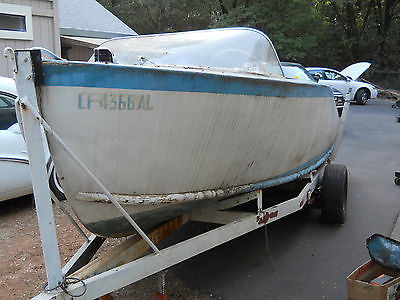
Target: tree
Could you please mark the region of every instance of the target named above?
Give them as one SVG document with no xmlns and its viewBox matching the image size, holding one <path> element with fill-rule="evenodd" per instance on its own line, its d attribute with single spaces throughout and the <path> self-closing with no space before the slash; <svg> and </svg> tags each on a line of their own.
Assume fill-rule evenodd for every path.
<svg viewBox="0 0 400 300">
<path fill-rule="evenodd" d="M 400 45 L 400 0 L 270 0 L 266 1 L 250 0 L 195 0 L 99 0 L 102 4 L 137 32 L 141 34 L 181 31 L 221 27 L 244 26 L 255 28 L 264 32 L 269 36 L 282 60 L 299 62 L 306 66 L 313 65 L 325 66 L 340 69 L 358 61 L 366 60 L 373 63 L 372 80 L 387 80 L 393 77 L 388 75 L 397 74 L 400 66 L 400 54 L 398 50 Z M 390 84 L 394 87 L 400 84 L 397 76 Z"/>
<path fill-rule="evenodd" d="M 378 38 L 378 45 L 376 53 L 376 58 L 379 60 L 382 67 L 385 67 L 393 62 L 388 61 L 388 55 L 384 52 L 386 52 L 387 48 L 394 48 L 393 50 L 397 49 L 398 54 L 398 48 L 400 37 L 398 28 L 400 13 L 399 0 L 387 0 L 385 1 L 373 0 L 374 6 L 375 22 L 376 30 Z M 395 42 L 394 44 L 395 47 L 386 47 L 388 42 L 389 36 L 394 37 L 394 41 L 397 41 L 397 46 Z M 396 22 L 396 18 L 397 20 L 397 37 L 396 36 L 396 31 L 393 31 L 392 24 Z"/>
<path fill-rule="evenodd" d="M 347 56 L 350 61 L 356 61 L 366 56 L 367 52 L 371 59 L 371 53 L 374 60 L 378 62 L 381 67 L 385 67 L 388 63 L 385 52 L 388 41 L 389 34 L 393 29 L 391 25 L 397 21 L 397 32 L 398 30 L 398 19 L 400 15 L 399 0 L 357 0 L 353 1 L 347 0 L 338 1 L 332 0 L 316 0 L 315 3 L 316 8 L 320 13 L 328 18 L 333 27 L 341 27 L 344 39 L 343 44 L 347 51 Z"/>
<path fill-rule="evenodd" d="M 342 61 L 344 65 L 358 61 L 365 60 L 372 62 L 374 66 L 370 74 L 370 79 L 383 85 L 400 88 L 398 73 L 400 65 L 400 55 L 398 50 L 400 45 L 400 32 L 399 28 L 400 10 L 400 0 L 356 0 L 352 1 L 348 0 L 315 0 L 315 7 L 319 14 L 329 20 L 330 27 L 336 29 L 340 29 L 343 39 L 340 43 L 343 48 L 346 49 L 344 58 Z M 398 76 L 393 77 L 393 73 Z"/>
<path fill-rule="evenodd" d="M 207 28 L 213 17 L 213 7 L 218 6 L 211 1 L 170 0 L 138 0 L 134 1 L 120 0 L 99 0 L 99 2 L 112 12 L 137 32 L 140 34 L 145 34 L 180 31 L 193 30 Z"/>
<path fill-rule="evenodd" d="M 322 22 L 315 14 L 313 5 L 311 1 L 289 0 L 272 0 L 270 1 L 243 1 L 226 13 L 222 14 L 221 18 L 214 26 L 220 27 L 229 26 L 246 26 L 258 29 L 266 33 L 272 41 L 281 59 L 282 60 L 299 62 L 308 65 L 317 63 L 324 57 L 329 57 L 333 60 L 335 56 L 326 56 L 327 52 L 332 52 L 331 49 L 327 49 L 324 38 L 325 34 L 328 29 L 327 24 Z M 324 46 L 319 48 L 319 44 L 322 39 Z"/>
</svg>

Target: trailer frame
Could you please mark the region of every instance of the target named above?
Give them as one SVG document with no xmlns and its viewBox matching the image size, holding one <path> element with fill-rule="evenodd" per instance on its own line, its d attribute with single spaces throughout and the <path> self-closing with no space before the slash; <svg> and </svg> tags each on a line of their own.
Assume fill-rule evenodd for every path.
<svg viewBox="0 0 400 300">
<path fill-rule="evenodd" d="M 136 235 L 117 246 L 112 252 L 89 263 L 88 262 L 102 244 L 104 238 L 93 235 L 89 238 L 89 242 L 84 243 L 62 270 L 62 277 L 75 279 L 75 283 L 43 292 L 33 299 L 71 299 L 75 297 L 82 299 L 94 299 L 164 270 L 174 265 L 250 232 L 266 226 L 271 223 L 300 210 L 311 201 L 313 192 L 317 187 L 321 175 L 325 166 L 321 166 L 321 168 L 302 178 L 309 181 L 297 196 L 276 205 L 263 209 L 262 190 L 259 190 L 225 199 L 213 207 L 192 212 L 176 218 L 162 225 L 147 236 L 156 244 L 169 234 L 189 221 L 195 221 L 224 224 L 221 226 L 163 249 L 158 253 L 151 253 L 143 256 L 150 248 Z M 224 210 L 251 201 L 257 201 L 257 211 L 252 212 L 234 211 Z M 47 260 L 46 267 L 50 267 Z"/>
</svg>

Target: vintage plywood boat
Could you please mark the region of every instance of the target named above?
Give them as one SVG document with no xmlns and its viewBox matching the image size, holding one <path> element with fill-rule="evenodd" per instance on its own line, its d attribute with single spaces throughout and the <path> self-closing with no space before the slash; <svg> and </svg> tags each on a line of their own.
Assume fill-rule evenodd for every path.
<svg viewBox="0 0 400 300">
<path fill-rule="evenodd" d="M 87 63 L 58 60 L 47 60 L 37 63 L 35 78 L 40 113 L 64 142 L 97 177 L 142 228 L 149 228 L 187 211 L 225 197 L 287 182 L 313 170 L 326 161 L 333 149 L 338 127 L 338 117 L 331 89 L 314 83 L 304 83 L 284 78 L 278 57 L 268 37 L 257 30 L 245 28 L 229 28 L 113 39 L 96 48 L 94 57 Z M 122 236 L 131 234 L 134 230 L 99 188 L 68 156 L 52 135 L 48 135 L 49 148 L 65 193 L 78 217 L 89 230 L 101 236 Z"/>
</svg>

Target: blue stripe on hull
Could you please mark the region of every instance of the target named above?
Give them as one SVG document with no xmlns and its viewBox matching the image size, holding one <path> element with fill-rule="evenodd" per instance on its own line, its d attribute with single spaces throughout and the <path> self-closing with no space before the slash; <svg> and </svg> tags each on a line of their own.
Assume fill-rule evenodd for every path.
<svg viewBox="0 0 400 300">
<path fill-rule="evenodd" d="M 334 149 L 334 145 L 331 145 L 328 150 L 323 152 L 308 162 L 300 166 L 295 169 L 290 171 L 271 179 L 254 184 L 242 191 L 244 193 L 257 190 L 279 185 L 287 183 L 296 180 L 305 175 L 320 167 L 329 157 Z"/>
<path fill-rule="evenodd" d="M 270 78 L 265 79 L 216 74 L 203 73 L 200 71 L 189 71 L 161 69 L 144 68 L 136 66 L 126 66 L 105 64 L 83 63 L 72 62 L 68 63 L 48 62 L 43 63 L 44 83 L 47 86 L 60 86 L 83 87 L 148 90 L 165 91 L 192 92 L 226 94 L 283 97 L 299 98 L 332 97 L 332 92 L 330 88 L 315 84 L 309 84 Z"/>
</svg>

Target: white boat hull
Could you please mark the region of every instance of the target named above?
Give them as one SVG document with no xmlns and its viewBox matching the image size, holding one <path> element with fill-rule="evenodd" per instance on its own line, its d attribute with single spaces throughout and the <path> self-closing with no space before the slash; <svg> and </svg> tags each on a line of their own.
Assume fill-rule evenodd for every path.
<svg viewBox="0 0 400 300">
<path fill-rule="evenodd" d="M 63 189 L 77 216 L 88 229 L 100 236 L 122 236 L 134 233 L 134 229 L 115 207 L 117 201 L 136 222 L 145 230 L 198 207 L 223 198 L 289 182 L 315 170 L 328 159 L 333 152 L 338 130 L 339 120 L 331 88 L 312 83 L 305 83 L 284 78 L 277 54 L 269 38 L 261 32 L 247 28 L 229 28 L 120 38 L 107 41 L 94 50 L 94 55 L 89 62 L 69 62 L 58 58 L 45 51 L 32 50 L 31 54 L 35 91 L 29 88 L 25 79 L 17 83 L 22 96 L 36 94 L 39 113 L 50 126 L 47 136 L 50 152 Z M 93 173 L 105 188 L 92 178 Z M 17 59 L 17 65 L 25 65 Z"/>
<path fill-rule="evenodd" d="M 287 80 L 263 80 L 268 84 L 280 89 L 283 96 L 227 94 L 212 92 L 164 91 L 159 90 L 45 85 L 41 89 L 40 107 L 42 115 L 67 145 L 113 194 L 119 195 L 120 202 L 142 227 L 148 228 L 213 199 L 240 192 L 258 183 L 282 176 L 290 176 L 314 164 L 332 149 L 338 126 L 338 117 L 331 93 L 321 86 L 295 83 Z M 99 193 L 100 189 L 71 161 L 52 136 L 48 135 L 50 151 L 66 195 L 79 218 L 91 231 L 104 236 L 117 236 L 130 234 L 133 230 L 112 204 Z M 306 97 L 301 91 L 321 89 L 321 96 Z M 299 89 L 299 97 L 293 96 L 292 89 Z M 252 79 L 246 78 L 244 85 L 251 83 Z M 197 74 L 183 74 L 190 77 Z"/>
</svg>

